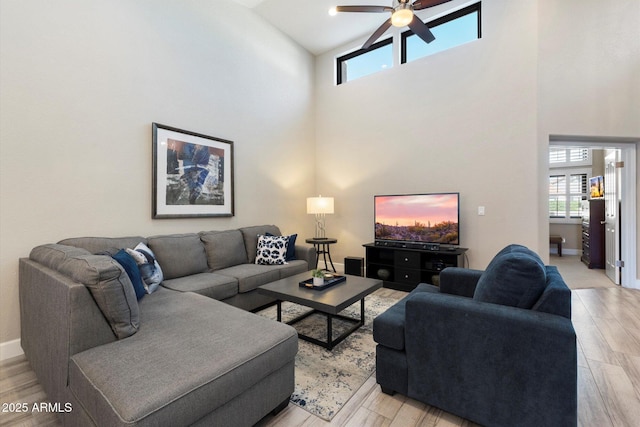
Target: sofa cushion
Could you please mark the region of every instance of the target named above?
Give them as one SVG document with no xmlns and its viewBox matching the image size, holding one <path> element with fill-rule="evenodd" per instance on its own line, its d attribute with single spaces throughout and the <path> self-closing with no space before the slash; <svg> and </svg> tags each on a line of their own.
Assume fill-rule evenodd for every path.
<svg viewBox="0 0 640 427">
<path fill-rule="evenodd" d="M 502 250 L 490 263 L 479 279 L 474 294 L 473 298 L 479 301 L 528 309 L 532 308 L 543 292 L 546 285 L 546 273 L 544 265 L 538 256 L 528 249 L 517 245 L 513 245 Z"/>
<path fill-rule="evenodd" d="M 142 299 L 146 294 L 146 290 L 139 270 L 138 265 L 133 257 L 123 249 L 122 249 L 112 256 L 124 269 L 133 285 L 137 300 Z"/>
<path fill-rule="evenodd" d="M 57 271 L 84 285 L 88 288 L 101 311 L 109 323 L 115 335 L 120 339 L 128 337 L 136 333 L 139 327 L 139 309 L 134 288 L 127 274 L 117 261 L 107 255 L 94 255 L 83 249 L 69 246 L 54 244 L 49 244 L 36 247 L 31 251 L 30 259 Z"/>
<path fill-rule="evenodd" d="M 57 244 L 72 246 L 85 249 L 94 254 L 106 251 L 112 251 L 115 249 L 114 253 L 123 248 L 133 248 L 140 242 L 147 244 L 146 238 L 139 236 L 131 236 L 129 237 L 121 237 L 117 238 L 103 237 L 90 237 L 70 238 L 62 240 Z"/>
<path fill-rule="evenodd" d="M 187 234 L 179 234 L 148 237 L 148 246 L 154 253 L 162 270 L 165 279 L 172 279 L 205 272 L 208 270 L 205 248 L 198 234 L 192 233 Z"/>
<path fill-rule="evenodd" d="M 242 293 L 251 291 L 264 284 L 281 279 L 280 266 L 275 266 L 251 264 L 242 264 L 215 271 L 216 273 L 236 278 L 238 282 L 238 291 Z"/>
<path fill-rule="evenodd" d="M 241 264 L 247 263 L 247 258 L 245 246 L 242 234 L 239 230 L 228 230 L 226 231 L 212 231 L 200 233 L 200 238 L 203 243 L 206 250 L 206 255 L 209 268 L 213 271 Z"/>
<path fill-rule="evenodd" d="M 129 339 L 93 348 L 73 356 L 70 361 L 69 388 L 79 402 L 93 420 L 99 420 L 101 425 L 127 425 L 146 426 L 194 424 L 213 410 L 221 407 L 279 369 L 293 362 L 297 349 L 297 333 L 288 325 L 272 321 L 212 299 L 191 293 L 182 293 L 162 289 L 146 297 L 140 303 L 143 326 L 137 334 Z"/>
<path fill-rule="evenodd" d="M 279 228 L 274 225 L 262 225 L 260 226 L 254 226 L 241 228 L 238 230 L 242 233 L 245 245 L 248 261 L 250 263 L 254 263 L 256 258 L 258 237 L 260 235 L 264 235 L 271 234 L 275 236 L 280 236 L 282 234 Z"/>
<path fill-rule="evenodd" d="M 222 300 L 233 296 L 238 293 L 238 283 L 235 278 L 214 273 L 200 273 L 192 275 L 163 281 L 162 286 L 169 289 L 182 292 L 192 292 L 219 300 Z"/>
<path fill-rule="evenodd" d="M 308 265 L 305 260 L 292 260 L 283 265 L 273 266 L 273 267 L 278 269 L 280 273 L 280 278 L 284 278 L 292 276 L 301 273 L 309 271 Z"/>
<path fill-rule="evenodd" d="M 274 236 L 260 235 L 258 238 L 255 264 L 266 265 L 282 265 L 286 263 L 287 247 L 288 249 L 289 240 L 288 236 Z"/>
</svg>

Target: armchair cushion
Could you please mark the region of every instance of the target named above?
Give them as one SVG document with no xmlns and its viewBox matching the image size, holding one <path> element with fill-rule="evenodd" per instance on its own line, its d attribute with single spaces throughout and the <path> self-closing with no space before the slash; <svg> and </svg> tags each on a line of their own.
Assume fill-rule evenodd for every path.
<svg viewBox="0 0 640 427">
<path fill-rule="evenodd" d="M 545 266 L 537 255 L 525 247 L 517 245 L 510 245 L 497 254 L 479 279 L 472 299 L 484 302 L 529 309 L 538 301 L 546 286 L 546 273 Z"/>
<path fill-rule="evenodd" d="M 547 285 L 542 295 L 532 308 L 532 310 L 542 312 L 558 315 L 571 319 L 571 291 L 564 282 L 556 266 L 546 266 L 547 281 Z"/>
<path fill-rule="evenodd" d="M 375 318 L 373 322 L 373 335 L 374 341 L 386 347 L 397 350 L 404 350 L 405 346 L 405 309 L 407 301 L 411 299 L 416 295 L 424 292 L 437 293 L 439 289 L 435 286 L 422 283 L 417 286 L 411 293 Z"/>
<path fill-rule="evenodd" d="M 443 293 L 467 297 L 473 297 L 478 281 L 484 271 L 458 267 L 446 267 L 440 274 L 440 292 Z"/>
</svg>

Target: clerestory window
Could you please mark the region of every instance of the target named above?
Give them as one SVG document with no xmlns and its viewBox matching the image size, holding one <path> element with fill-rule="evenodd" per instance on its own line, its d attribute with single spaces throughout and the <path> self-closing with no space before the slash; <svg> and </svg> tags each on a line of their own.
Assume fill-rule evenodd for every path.
<svg viewBox="0 0 640 427">
<path fill-rule="evenodd" d="M 369 49 L 361 49 L 336 58 L 336 81 L 338 85 L 394 66 L 398 59 L 394 57 L 394 45 L 396 39 L 400 44 L 398 51 L 400 55 L 399 62 L 402 64 L 481 38 L 481 2 L 472 5 L 456 11 L 442 17 L 426 22 L 437 39 L 427 44 L 409 30 L 401 34 L 399 38 L 393 36 L 374 44 Z"/>
<path fill-rule="evenodd" d="M 337 58 L 337 83 L 338 85 L 382 70 L 393 66 L 393 38 L 390 38 L 376 43 L 365 50 L 359 50 Z"/>
<path fill-rule="evenodd" d="M 434 20 L 426 22 L 436 39 L 432 42 L 427 44 L 409 30 L 401 33 L 401 63 L 407 63 L 426 56 L 461 45 L 468 42 L 481 38 L 481 3 L 475 4 Z"/>
</svg>

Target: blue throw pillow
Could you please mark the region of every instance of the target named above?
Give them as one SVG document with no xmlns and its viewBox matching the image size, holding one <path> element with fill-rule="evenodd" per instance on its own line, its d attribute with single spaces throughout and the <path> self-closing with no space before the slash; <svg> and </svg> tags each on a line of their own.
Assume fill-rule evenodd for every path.
<svg viewBox="0 0 640 427">
<path fill-rule="evenodd" d="M 136 261 L 123 249 L 116 253 L 113 257 L 124 269 L 133 285 L 137 300 L 141 300 L 146 293 L 138 267 Z"/>
<path fill-rule="evenodd" d="M 295 260 L 295 244 L 297 236 L 297 234 L 293 234 L 288 236 L 283 236 L 288 238 L 288 241 L 287 252 L 285 256 L 285 261 L 288 261 Z M 274 236 L 274 235 L 268 232 L 264 234 L 267 236 Z"/>
<path fill-rule="evenodd" d="M 513 250 L 503 250 L 493 259 L 478 281 L 473 298 L 480 301 L 528 309 L 532 308 L 542 294 L 546 286 L 546 270 L 543 263 L 537 255 L 525 247 L 520 246 L 511 248 Z"/>
</svg>

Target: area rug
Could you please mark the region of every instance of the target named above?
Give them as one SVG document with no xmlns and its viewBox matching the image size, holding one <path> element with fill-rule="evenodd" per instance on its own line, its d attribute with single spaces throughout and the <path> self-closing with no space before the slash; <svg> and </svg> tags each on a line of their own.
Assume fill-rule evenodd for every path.
<svg viewBox="0 0 640 427">
<path fill-rule="evenodd" d="M 291 397 L 292 403 L 325 420 L 330 421 L 364 383 L 375 369 L 375 345 L 372 335 L 372 325 L 373 319 L 395 303 L 397 299 L 386 296 L 387 292 L 383 288 L 365 298 L 365 324 L 336 346 L 330 351 L 314 344 L 299 339 L 299 348 L 295 364 L 295 390 Z M 326 316 L 314 314 L 293 326 L 301 333 L 325 341 L 326 337 Z M 290 320 L 311 309 L 292 303 L 283 302 L 282 307 L 284 321 Z M 342 314 L 354 318 L 360 318 L 360 301 L 342 311 Z M 333 325 L 333 334 L 335 338 L 350 325 L 346 322 L 334 318 Z M 277 310 L 274 306 L 257 313 L 275 320 Z"/>
</svg>

